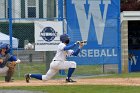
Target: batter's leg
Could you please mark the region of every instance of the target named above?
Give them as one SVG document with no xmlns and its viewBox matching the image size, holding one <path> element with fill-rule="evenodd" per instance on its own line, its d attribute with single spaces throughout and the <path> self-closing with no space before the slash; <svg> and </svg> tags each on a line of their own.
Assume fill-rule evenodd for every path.
<svg viewBox="0 0 140 93">
<path fill-rule="evenodd" d="M 61 69 L 68 69 L 68 74 L 67 75 L 66 82 L 77 82 L 73 80 L 72 81 L 71 77 L 73 73 L 75 70 L 76 66 L 76 62 L 72 61 L 64 61 L 66 62 L 62 62 L 58 67 Z"/>
<path fill-rule="evenodd" d="M 68 70 L 67 79 L 70 79 L 72 75 L 75 70 L 75 68 L 69 68 Z"/>
<path fill-rule="evenodd" d="M 47 75 L 42 75 L 42 80 L 47 80 L 51 79 L 54 75 L 57 75 L 55 74 L 59 71 L 55 69 L 49 69 L 47 73 L 45 74 Z"/>
<path fill-rule="evenodd" d="M 48 80 L 52 78 L 58 71 L 59 70 L 49 69 L 47 73 L 45 74 L 47 75 L 37 74 L 25 74 L 26 82 L 29 83 L 30 78 L 34 78 L 40 80 Z"/>
</svg>

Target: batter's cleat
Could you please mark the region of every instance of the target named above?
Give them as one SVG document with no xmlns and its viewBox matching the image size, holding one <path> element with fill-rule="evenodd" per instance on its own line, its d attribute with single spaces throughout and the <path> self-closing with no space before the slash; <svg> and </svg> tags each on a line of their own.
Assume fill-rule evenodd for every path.
<svg viewBox="0 0 140 93">
<path fill-rule="evenodd" d="M 77 82 L 71 79 L 66 79 L 66 83 L 71 82 Z"/>
<path fill-rule="evenodd" d="M 30 77 L 30 75 L 29 74 L 25 74 L 25 78 L 27 83 L 29 83 Z"/>
</svg>

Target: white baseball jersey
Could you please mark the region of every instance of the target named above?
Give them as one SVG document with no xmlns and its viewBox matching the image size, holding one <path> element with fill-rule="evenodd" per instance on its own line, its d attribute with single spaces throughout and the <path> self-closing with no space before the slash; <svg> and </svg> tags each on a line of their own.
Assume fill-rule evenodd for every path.
<svg viewBox="0 0 140 93">
<path fill-rule="evenodd" d="M 72 61 L 65 61 L 67 56 L 73 55 L 71 54 L 75 51 L 71 50 L 68 50 L 64 51 L 64 47 L 65 47 L 67 46 L 63 43 L 60 43 L 58 46 L 58 48 L 55 56 L 52 61 L 50 65 L 50 68 L 46 74 L 47 75 L 43 75 L 42 78 L 42 80 L 48 80 L 54 76 L 60 69 L 63 69 L 76 68 L 76 62 Z"/>
<path fill-rule="evenodd" d="M 67 46 L 63 43 L 60 43 L 58 46 L 57 52 L 53 60 L 54 60 L 58 61 L 56 60 L 61 61 L 65 61 L 67 56 L 73 55 L 71 54 L 75 51 L 71 50 L 64 51 L 64 47 L 65 47 Z"/>
</svg>

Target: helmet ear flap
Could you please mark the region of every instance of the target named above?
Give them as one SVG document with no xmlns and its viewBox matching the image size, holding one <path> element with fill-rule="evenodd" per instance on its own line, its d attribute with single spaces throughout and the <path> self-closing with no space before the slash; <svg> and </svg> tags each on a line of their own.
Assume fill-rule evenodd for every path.
<svg viewBox="0 0 140 93">
<path fill-rule="evenodd" d="M 67 43 L 69 40 L 69 36 L 66 34 L 64 34 L 60 36 L 60 41 L 63 43 Z"/>
<path fill-rule="evenodd" d="M 67 44 L 69 44 L 70 40 L 69 39 L 64 42 Z"/>
</svg>

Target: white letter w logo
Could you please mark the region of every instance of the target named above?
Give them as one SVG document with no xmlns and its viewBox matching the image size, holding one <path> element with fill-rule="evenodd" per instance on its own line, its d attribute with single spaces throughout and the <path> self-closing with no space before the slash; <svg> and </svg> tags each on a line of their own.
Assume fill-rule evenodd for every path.
<svg viewBox="0 0 140 93">
<path fill-rule="evenodd" d="M 88 0 L 90 1 L 86 0 L 72 0 L 72 2 L 75 6 L 76 11 L 79 24 L 80 28 L 81 36 L 82 36 L 82 40 L 87 40 L 88 38 L 88 34 L 90 29 L 89 29 L 91 17 L 93 17 L 93 21 L 95 29 L 97 40 L 99 45 L 103 44 L 102 43 L 104 31 L 106 19 L 108 7 L 109 4 L 111 4 L 111 0 L 105 0 L 103 1 L 104 7 L 103 18 L 102 16 L 100 8 L 101 0 Z M 85 13 L 84 9 L 85 11 L 85 6 L 83 5 L 87 5 L 87 8 L 89 8 L 87 12 L 87 9 Z"/>
</svg>

